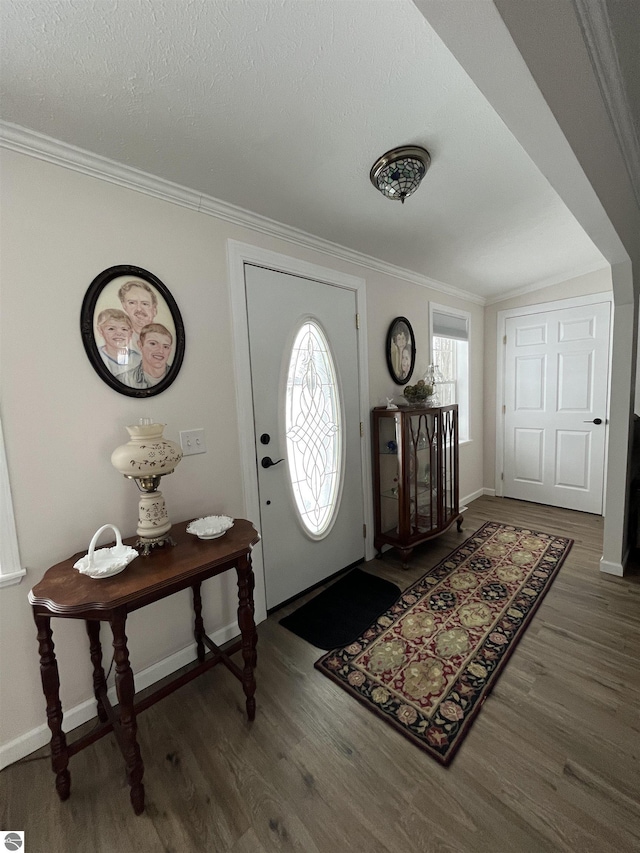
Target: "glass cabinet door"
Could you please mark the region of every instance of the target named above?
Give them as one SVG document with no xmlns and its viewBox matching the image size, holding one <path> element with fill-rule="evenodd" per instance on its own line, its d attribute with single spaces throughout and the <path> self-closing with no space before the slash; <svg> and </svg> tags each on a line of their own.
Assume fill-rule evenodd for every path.
<svg viewBox="0 0 640 853">
<path fill-rule="evenodd" d="M 443 523 L 447 524 L 451 518 L 457 516 L 459 510 L 458 501 L 458 458 L 457 413 L 452 406 L 442 410 L 440 428 L 442 435 L 441 445 L 442 451 L 441 473 L 442 477 L 442 497 Z"/>
<path fill-rule="evenodd" d="M 378 446 L 377 450 L 379 471 L 378 480 L 379 495 L 380 531 L 386 535 L 393 537 L 399 534 L 399 503 L 401 483 L 401 475 L 399 463 L 400 427 L 399 416 L 391 415 L 387 417 L 381 417 L 378 422 Z"/>
<path fill-rule="evenodd" d="M 406 444 L 408 453 L 407 466 L 410 513 L 410 534 L 429 532 L 438 527 L 438 485 L 437 481 L 438 463 L 438 448 L 437 444 L 438 418 L 435 409 L 421 413 L 414 413 L 407 417 L 407 429 Z"/>
</svg>

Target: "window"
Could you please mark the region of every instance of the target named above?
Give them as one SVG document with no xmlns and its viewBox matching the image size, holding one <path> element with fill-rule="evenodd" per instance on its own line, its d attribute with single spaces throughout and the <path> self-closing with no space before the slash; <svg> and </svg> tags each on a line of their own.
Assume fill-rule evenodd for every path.
<svg viewBox="0 0 640 853">
<path fill-rule="evenodd" d="M 441 405 L 459 404 L 459 441 L 469 440 L 469 342 L 470 313 L 437 305 L 432 303 L 430 307 L 430 316 L 432 361 L 438 368 L 442 377 L 436 389 Z"/>
<path fill-rule="evenodd" d="M 290 359 L 287 383 L 285 421 L 286 429 L 288 468 L 296 507 L 301 521 L 308 535 L 315 540 L 326 536 L 335 518 L 340 487 L 342 452 L 342 416 L 334 364 L 326 337 L 318 324 L 310 319 L 303 323 L 296 336 Z"/>
</svg>

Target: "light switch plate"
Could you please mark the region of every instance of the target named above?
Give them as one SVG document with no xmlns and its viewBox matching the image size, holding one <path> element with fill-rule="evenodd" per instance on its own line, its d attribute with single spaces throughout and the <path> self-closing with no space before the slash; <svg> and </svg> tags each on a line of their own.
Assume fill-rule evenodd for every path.
<svg viewBox="0 0 640 853">
<path fill-rule="evenodd" d="M 180 431 L 180 443 L 184 456 L 202 453 L 206 453 L 206 446 L 204 434 L 204 429 L 194 429 L 190 430 Z"/>
</svg>

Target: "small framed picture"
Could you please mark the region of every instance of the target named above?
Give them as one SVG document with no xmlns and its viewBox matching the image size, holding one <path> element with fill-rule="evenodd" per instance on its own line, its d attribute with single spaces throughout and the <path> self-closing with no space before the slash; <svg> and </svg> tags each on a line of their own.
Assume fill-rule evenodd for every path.
<svg viewBox="0 0 640 853">
<path fill-rule="evenodd" d="M 92 365 L 102 380 L 117 392 L 128 396 L 145 398 L 159 394 L 168 388 L 178 375 L 184 357 L 185 335 L 182 318 L 176 302 L 167 288 L 155 275 L 139 267 L 121 265 L 107 268 L 93 280 L 85 295 L 81 310 L 81 334 L 86 353 Z"/>
<path fill-rule="evenodd" d="M 415 361 L 415 340 L 411 325 L 405 317 L 396 317 L 392 322 L 388 331 L 386 343 L 386 358 L 389 371 L 395 383 L 404 386 L 410 379 L 414 369 Z"/>
</svg>

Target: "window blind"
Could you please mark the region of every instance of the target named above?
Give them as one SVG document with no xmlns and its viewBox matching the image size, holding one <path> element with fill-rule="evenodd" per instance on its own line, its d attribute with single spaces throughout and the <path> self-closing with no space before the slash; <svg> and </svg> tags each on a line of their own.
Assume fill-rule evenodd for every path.
<svg viewBox="0 0 640 853">
<path fill-rule="evenodd" d="M 468 340 L 468 318 L 450 314 L 446 314 L 434 309 L 432 317 L 433 335 L 439 337 L 444 337 L 459 340 Z"/>
</svg>

